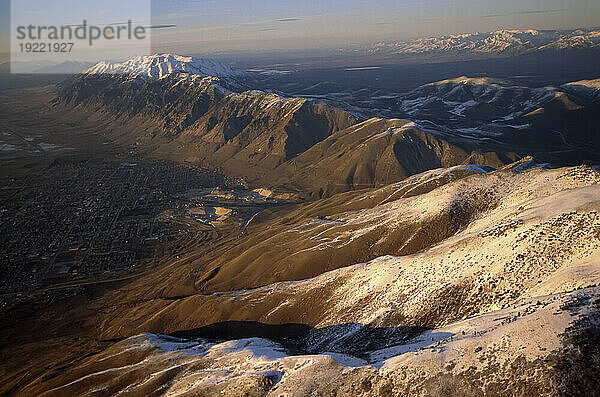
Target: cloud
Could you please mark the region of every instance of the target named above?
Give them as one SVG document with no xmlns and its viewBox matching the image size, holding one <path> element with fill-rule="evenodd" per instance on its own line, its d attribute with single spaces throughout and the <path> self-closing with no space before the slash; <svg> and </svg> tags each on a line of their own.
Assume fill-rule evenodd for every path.
<svg viewBox="0 0 600 397">
<path fill-rule="evenodd" d="M 145 28 L 154 29 L 163 29 L 174 28 L 178 26 L 174 24 L 166 24 L 162 25 L 152 25 Z"/>
<path fill-rule="evenodd" d="M 279 22 L 288 22 L 301 21 L 306 19 L 322 17 L 322 14 L 318 14 L 305 17 L 295 17 L 276 19 L 260 20 L 243 22 L 232 24 L 207 26 L 201 27 L 182 28 L 182 26 L 168 23 L 157 25 L 152 25 L 151 28 L 157 26 L 160 28 L 168 28 L 175 27 L 177 31 L 196 32 L 223 31 L 230 31 L 234 29 L 244 28 L 266 26 L 263 28 L 253 30 L 256 31 L 266 31 L 275 30 L 272 24 Z"/>
<path fill-rule="evenodd" d="M 562 12 L 569 11 L 568 9 L 551 9 L 549 10 L 533 10 L 517 11 L 508 13 L 500 14 L 496 14 L 482 15 L 481 18 L 493 18 L 509 16 L 521 15 L 544 14 L 554 13 L 558 13 Z"/>
</svg>

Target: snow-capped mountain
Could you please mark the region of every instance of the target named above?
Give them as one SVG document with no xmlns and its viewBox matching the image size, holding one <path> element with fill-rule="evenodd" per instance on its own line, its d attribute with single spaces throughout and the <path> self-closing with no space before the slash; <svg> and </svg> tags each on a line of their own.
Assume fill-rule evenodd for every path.
<svg viewBox="0 0 600 397">
<path fill-rule="evenodd" d="M 233 69 L 227 65 L 218 61 L 209 59 L 202 59 L 171 54 L 156 54 L 150 55 L 137 56 L 120 63 L 115 63 L 104 61 L 98 63 L 83 73 L 86 74 L 123 74 L 148 78 L 160 79 L 172 73 L 184 73 L 198 75 L 205 77 L 211 76 L 221 78 L 241 78 L 247 76 L 246 72 Z"/>
<path fill-rule="evenodd" d="M 369 51 L 373 53 L 395 54 L 399 55 L 432 53 L 437 52 L 466 52 L 478 54 L 498 54 L 515 55 L 546 50 L 554 50 L 600 48 L 600 29 L 554 30 L 502 30 L 486 33 L 469 33 L 437 37 L 421 38 L 407 41 L 387 42 L 381 42 L 374 45 Z"/>
</svg>

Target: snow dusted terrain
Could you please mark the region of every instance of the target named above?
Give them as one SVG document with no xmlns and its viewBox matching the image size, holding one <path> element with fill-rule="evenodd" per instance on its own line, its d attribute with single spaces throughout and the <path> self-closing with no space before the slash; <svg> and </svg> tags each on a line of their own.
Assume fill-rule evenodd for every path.
<svg viewBox="0 0 600 397">
<path fill-rule="evenodd" d="M 547 162 L 557 161 L 542 153 L 558 153 L 566 149 L 581 153 L 589 150 L 592 154 L 597 141 L 596 120 L 600 103 L 600 93 L 598 80 L 583 80 L 555 86 L 550 85 L 529 87 L 516 80 L 486 77 L 460 76 L 423 85 L 407 92 L 395 92 L 380 90 L 355 90 L 332 86 L 315 87 L 314 95 L 309 89 L 295 94 L 312 97 L 367 119 L 371 117 L 408 119 L 415 123 L 420 130 L 430 133 L 461 147 L 475 147 L 484 151 L 501 149 L 533 156 Z M 328 92 L 329 88 L 337 91 Z"/>
<path fill-rule="evenodd" d="M 595 390 L 585 381 L 597 367 L 600 306 L 600 173 L 589 167 L 517 172 L 508 169 L 492 172 L 479 168 L 465 175 L 465 166 L 452 169 L 430 171 L 401 183 L 359 193 L 338 213 L 331 204 L 335 197 L 323 204 L 330 213 L 290 227 L 287 240 L 312 241 L 309 249 L 320 250 L 329 245 L 344 246 L 383 223 L 417 225 L 407 243 L 438 232 L 438 226 L 427 230 L 426 221 L 447 213 L 449 224 L 454 218 L 468 221 L 459 231 L 416 253 L 402 256 L 385 255 L 364 263 L 334 270 L 306 280 L 275 283 L 260 288 L 190 296 L 143 303 L 104 321 L 102 337 L 107 339 L 139 334 L 119 342 L 50 380 L 29 385 L 28 393 L 53 395 L 134 394 L 146 394 L 155 391 L 165 395 L 299 395 L 322 394 L 335 390 L 338 395 L 504 395 L 513 393 L 525 395 L 562 395 Z M 267 329 L 303 323 L 302 336 L 292 340 L 278 337 Z M 201 339 L 209 324 L 221 323 L 216 339 Z M 186 338 L 156 335 L 183 330 L 197 330 Z M 153 316 L 140 315 L 143 306 L 152 306 Z M 240 322 L 238 328 L 225 322 Z"/>
<path fill-rule="evenodd" d="M 584 80 L 553 87 L 527 88 L 509 80 L 463 76 L 427 84 L 405 93 L 359 91 L 336 95 L 288 97 L 235 84 L 247 75 L 216 62 L 165 54 L 134 58 L 119 64 L 103 62 L 60 86 L 61 111 L 100 116 L 119 145 L 151 148 L 152 155 L 198 164 L 204 161 L 236 176 L 277 181 L 260 185 L 287 192 L 312 190 L 312 200 L 257 212 L 241 229 L 207 247 L 186 247 L 158 267 L 113 288 L 91 293 L 72 306 L 56 307 L 31 322 L 31 334 L 54 327 L 61 317 L 65 328 L 33 343 L 6 343 L 9 357 L 42 348 L 61 365 L 40 363 L 36 373 L 25 367 L 15 376 L 5 371 L 18 395 L 70 396 L 75 395 L 273 395 L 373 395 L 493 396 L 498 395 L 592 395 L 598 390 L 597 377 L 600 362 L 600 171 L 590 166 L 556 168 L 536 154 L 552 153 L 574 164 L 598 156 L 597 117 L 600 81 Z M 524 52 L 561 45 L 593 48 L 598 44 L 596 32 L 501 31 L 490 35 L 454 35 L 445 43 L 423 42 L 435 50 Z M 399 118 L 358 118 L 364 110 L 398 112 Z M 80 344 L 71 328 L 89 327 L 92 341 Z M 68 363 L 59 346 L 76 346 Z M 328 105 L 348 101 L 352 113 Z M 231 215 L 215 207 L 214 221 Z M 266 200 L 274 191 L 255 189 Z"/>
<path fill-rule="evenodd" d="M 554 105 L 568 111 L 579 110 L 583 108 L 579 103 L 587 103 L 593 97 L 591 92 L 570 90 L 575 96 L 569 95 L 568 84 L 560 88 L 550 87 L 531 88 L 516 85 L 508 81 L 491 78 L 470 78 L 462 75 L 461 77 L 431 83 L 399 96 L 398 102 L 401 109 L 413 119 L 432 121 L 439 130 L 453 130 L 458 134 L 476 137 L 487 136 L 492 137 L 520 130 L 527 130 L 532 128 L 528 117 L 548 105 Z"/>
<path fill-rule="evenodd" d="M 201 77 L 236 78 L 241 78 L 247 76 L 245 72 L 233 69 L 227 65 L 217 61 L 209 59 L 201 59 L 171 54 L 156 54 L 147 56 L 139 56 L 132 58 L 120 63 L 115 63 L 104 61 L 100 62 L 82 73 L 91 75 L 96 74 L 125 74 L 133 76 L 139 76 L 145 78 L 160 79 L 170 74 L 177 73 L 184 73 L 203 76 Z"/>
<path fill-rule="evenodd" d="M 529 29 L 527 30 L 502 30 L 486 33 L 469 33 L 394 42 L 382 42 L 377 44 L 369 50 L 373 53 L 380 53 L 400 55 L 432 53 L 453 53 L 496 54 L 517 55 L 539 51 L 598 48 L 600 44 L 600 29 L 552 30 L 541 30 Z"/>
</svg>

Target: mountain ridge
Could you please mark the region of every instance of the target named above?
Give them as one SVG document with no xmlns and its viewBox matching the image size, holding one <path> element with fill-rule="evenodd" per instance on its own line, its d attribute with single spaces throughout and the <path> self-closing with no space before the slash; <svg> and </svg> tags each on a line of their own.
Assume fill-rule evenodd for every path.
<svg viewBox="0 0 600 397">
<path fill-rule="evenodd" d="M 315 196 L 391 183 L 428 169 L 462 164 L 466 161 L 497 167 L 513 162 L 518 156 L 501 152 L 493 154 L 486 150 L 476 151 L 451 144 L 408 120 L 391 120 L 365 121 L 352 130 L 359 120 L 349 113 L 318 101 L 300 97 L 286 98 L 274 93 L 251 90 L 239 92 L 221 88 L 229 83 L 227 79 L 182 73 L 171 73 L 159 79 L 140 79 L 135 76 L 100 74 L 75 76 L 61 84 L 54 105 L 60 109 L 74 109 L 84 118 L 94 115 L 92 120 L 102 120 L 108 134 L 113 135 L 121 144 L 134 146 L 154 155 L 215 167 L 233 176 L 303 190 Z M 394 127 L 398 133 L 387 134 Z M 321 151 L 334 142 L 333 148 Z M 331 151 L 345 149 L 333 155 Z M 327 177 L 336 182 L 327 183 Z M 327 165 L 330 159 L 335 166 Z"/>
<path fill-rule="evenodd" d="M 372 54 L 409 55 L 436 53 L 465 53 L 499 55 L 521 55 L 529 53 L 553 50 L 558 51 L 577 49 L 600 49 L 600 28 L 587 28 L 583 29 L 562 30 L 510 29 L 500 30 L 484 33 L 476 32 L 414 39 L 414 40 L 378 42 L 367 50 Z"/>
<path fill-rule="evenodd" d="M 562 395 L 592 394 L 598 384 L 593 376 L 598 367 L 598 328 L 600 313 L 598 214 L 600 173 L 587 166 L 519 173 L 508 170 L 489 172 L 463 167 L 433 170 L 392 186 L 340 194 L 255 225 L 251 234 L 209 254 L 188 256 L 103 296 L 83 315 L 74 307 L 61 308 L 60 315 L 91 326 L 100 344 L 79 348 L 84 353 L 67 369 L 46 370 L 19 385 L 23 395 L 53 394 L 83 394 L 88 390 L 128 391 L 143 394 L 162 386 L 174 393 L 216 393 L 231 390 L 268 395 L 300 391 L 304 394 L 334 390 L 340 395 L 381 395 L 394 391 L 410 395 L 505 395 L 516 387 L 525 394 Z M 336 269 L 314 265 L 313 258 L 323 249 L 340 251 L 328 258 L 346 263 Z M 383 248 L 371 259 L 354 261 L 357 240 Z M 25 343 L 8 344 L 6 353 L 22 361 L 33 347 Z M 23 319 L 35 331 L 49 325 L 52 318 Z M 450 228 L 440 233 L 439 220 Z M 98 313 L 94 308 L 105 303 L 106 309 Z M 592 379 L 582 383 L 581 375 Z M 245 270 L 251 260 L 253 269 Z"/>
<path fill-rule="evenodd" d="M 163 53 L 157 53 L 152 55 L 142 55 L 130 58 L 122 62 L 114 62 L 102 61 L 83 72 L 83 74 L 91 75 L 98 74 L 121 74 L 145 78 L 160 79 L 172 73 L 184 73 L 198 75 L 204 77 L 233 78 L 241 78 L 248 77 L 249 74 L 240 70 L 236 70 L 221 62 L 212 59 L 202 58 L 188 57 L 175 54 Z"/>
</svg>

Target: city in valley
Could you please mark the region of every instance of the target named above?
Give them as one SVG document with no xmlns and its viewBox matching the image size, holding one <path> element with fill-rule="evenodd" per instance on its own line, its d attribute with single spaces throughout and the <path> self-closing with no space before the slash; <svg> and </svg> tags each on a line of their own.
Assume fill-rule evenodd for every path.
<svg viewBox="0 0 600 397">
<path fill-rule="evenodd" d="M 278 195 L 266 189 L 249 189 L 241 178 L 229 178 L 197 165 L 145 158 L 135 151 L 116 148 L 92 134 L 68 126 L 56 136 L 48 131 L 48 125 L 17 121 L 20 114 L 31 114 L 28 107 L 18 115 L 5 112 L 0 150 L 4 166 L 2 174 L 0 231 L 3 268 L 1 283 L 3 309 L 33 298 L 42 299 L 49 303 L 81 293 L 85 287 L 130 279 L 176 257 L 178 252 L 187 246 L 200 247 L 222 237 L 235 238 L 242 234 L 253 216 L 264 209 L 293 201 L 293 195 Z"/>
</svg>

